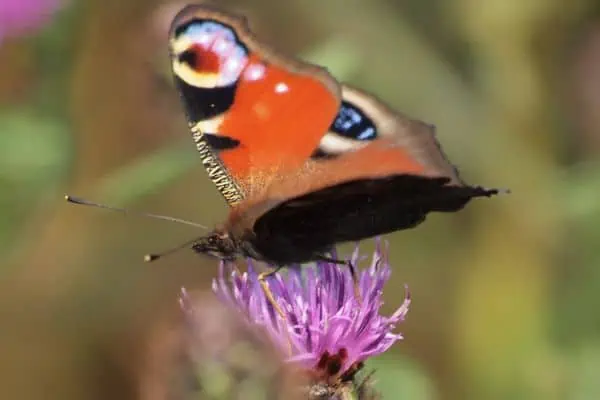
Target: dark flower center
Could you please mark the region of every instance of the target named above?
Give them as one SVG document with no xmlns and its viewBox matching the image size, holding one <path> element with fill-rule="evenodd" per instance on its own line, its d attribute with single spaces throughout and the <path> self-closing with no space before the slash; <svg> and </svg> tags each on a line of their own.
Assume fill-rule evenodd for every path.
<svg viewBox="0 0 600 400">
<path fill-rule="evenodd" d="M 315 368 L 317 377 L 327 382 L 334 380 L 343 382 L 352 381 L 356 373 L 362 368 L 363 364 L 362 362 L 355 363 L 342 373 L 342 368 L 348 357 L 348 352 L 346 348 L 340 348 L 337 353 L 332 354 L 327 351 L 324 352 L 319 359 Z"/>
<path fill-rule="evenodd" d="M 335 354 L 330 354 L 327 350 L 322 354 L 317 364 L 316 368 L 319 372 L 323 373 L 327 376 L 333 376 L 337 375 L 340 371 L 342 367 L 344 362 L 347 358 L 348 354 L 346 348 L 342 348 Z"/>
</svg>

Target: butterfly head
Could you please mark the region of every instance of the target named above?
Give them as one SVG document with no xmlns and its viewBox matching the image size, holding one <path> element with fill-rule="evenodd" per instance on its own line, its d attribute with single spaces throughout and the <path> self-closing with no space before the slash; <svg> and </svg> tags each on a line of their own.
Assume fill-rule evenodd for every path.
<svg viewBox="0 0 600 400">
<path fill-rule="evenodd" d="M 228 233 L 215 231 L 206 236 L 199 239 L 192 244 L 192 249 L 196 252 L 202 254 L 213 256 L 226 261 L 232 261 L 239 255 L 240 251 L 236 243 Z"/>
</svg>

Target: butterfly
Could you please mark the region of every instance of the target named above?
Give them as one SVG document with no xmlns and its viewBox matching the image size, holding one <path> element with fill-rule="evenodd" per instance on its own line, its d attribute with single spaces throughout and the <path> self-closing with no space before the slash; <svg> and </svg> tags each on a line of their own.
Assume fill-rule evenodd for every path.
<svg viewBox="0 0 600 400">
<path fill-rule="evenodd" d="M 184 106 L 192 136 L 209 177 L 231 207 L 226 221 L 212 232 L 194 241 L 190 247 L 198 253 L 212 255 L 224 260 L 248 257 L 278 266 L 328 259 L 331 250 L 339 243 L 359 240 L 417 226 L 432 212 L 454 212 L 460 210 L 473 198 L 494 196 L 499 190 L 464 184 L 436 140 L 433 126 L 398 113 L 370 94 L 337 81 L 326 69 L 280 53 L 259 40 L 249 29 L 243 17 L 203 5 L 186 6 L 174 19 L 169 34 L 169 43 L 173 77 Z"/>
</svg>

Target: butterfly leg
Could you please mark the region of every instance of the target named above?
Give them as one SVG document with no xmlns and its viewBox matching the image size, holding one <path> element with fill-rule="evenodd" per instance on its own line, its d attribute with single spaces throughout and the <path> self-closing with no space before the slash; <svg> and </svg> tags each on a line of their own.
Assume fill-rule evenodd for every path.
<svg viewBox="0 0 600 400">
<path fill-rule="evenodd" d="M 281 308 L 277 302 L 276 302 L 272 292 L 270 289 L 266 280 L 270 277 L 276 275 L 283 267 L 279 266 L 274 269 L 269 271 L 263 272 L 258 275 L 258 280 L 268 300 L 284 322 L 286 320 L 285 316 Z"/>
<path fill-rule="evenodd" d="M 350 260 L 344 261 L 346 260 L 339 260 L 331 258 L 324 256 L 320 256 L 319 260 L 326 262 L 334 263 L 340 265 L 345 265 L 349 268 L 353 282 L 354 292 L 355 297 L 360 307 L 362 304 L 362 297 L 360 293 L 358 280 L 355 267 Z"/>
<path fill-rule="evenodd" d="M 271 290 L 270 289 L 266 280 L 270 277 L 276 275 L 281 269 L 285 268 L 283 266 L 279 266 L 274 269 L 270 271 L 260 273 L 258 276 L 258 280 L 264 293 L 268 300 L 275 310 L 279 315 L 284 325 L 285 331 L 288 337 L 288 350 L 290 357 L 292 354 L 292 344 L 290 334 L 288 327 L 287 320 L 283 311 L 279 305 L 276 301 Z"/>
</svg>

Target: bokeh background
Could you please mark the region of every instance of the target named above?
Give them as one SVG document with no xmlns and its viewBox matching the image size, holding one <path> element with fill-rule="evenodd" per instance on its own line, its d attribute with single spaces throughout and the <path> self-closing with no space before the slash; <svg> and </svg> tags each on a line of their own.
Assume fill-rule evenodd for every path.
<svg viewBox="0 0 600 400">
<path fill-rule="evenodd" d="M 277 47 L 328 67 L 339 79 L 370 90 L 403 112 L 437 125 L 439 139 L 468 182 L 511 189 L 513 194 L 475 202 L 456 215 L 433 215 L 418 229 L 389 235 L 394 273 L 387 288 L 385 311 L 401 302 L 403 282 L 410 286 L 414 301 L 407 321 L 401 328 L 407 338 L 368 366 L 375 369 L 379 388 L 387 399 L 598 399 L 600 390 L 600 162 L 600 3 L 593 0 L 344 0 L 222 1 L 218 4 L 246 14 L 254 31 Z M 184 3 L 153 0 L 0 0 L 0 393 L 2 399 L 106 399 L 163 398 L 159 392 L 142 388 L 157 352 L 178 312 L 177 295 L 181 286 L 208 291 L 217 264 L 184 250 L 155 264 L 143 264 L 141 255 L 176 245 L 201 233 L 190 227 L 65 204 L 63 193 L 72 193 L 106 203 L 181 217 L 211 225 L 223 220 L 228 208 L 207 178 L 189 136 L 170 78 L 165 36 L 171 17 Z"/>
</svg>

